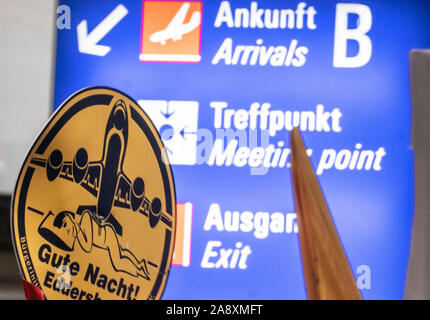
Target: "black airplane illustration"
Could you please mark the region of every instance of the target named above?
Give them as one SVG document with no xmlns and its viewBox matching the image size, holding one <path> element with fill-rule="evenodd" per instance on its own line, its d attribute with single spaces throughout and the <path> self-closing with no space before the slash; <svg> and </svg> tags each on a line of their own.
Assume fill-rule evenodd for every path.
<svg viewBox="0 0 430 320">
<path fill-rule="evenodd" d="M 75 213 L 80 214 L 86 210 L 90 210 L 94 217 L 103 223 L 110 223 L 118 234 L 122 236 L 122 227 L 112 212 L 112 207 L 117 207 L 130 209 L 134 212 L 139 212 L 148 218 L 150 227 L 155 228 L 160 220 L 170 229 L 172 225 L 172 220 L 170 216 L 162 211 L 162 204 L 160 198 L 154 197 L 151 202 L 145 195 L 145 183 L 141 177 L 136 177 L 132 182 L 123 171 L 123 165 L 128 139 L 128 118 L 127 107 L 123 100 L 118 100 L 112 110 L 107 121 L 104 140 L 102 159 L 98 161 L 89 161 L 87 152 L 85 148 L 80 148 L 76 153 L 72 161 L 64 161 L 62 152 L 57 149 L 51 152 L 47 159 L 32 157 L 31 164 L 45 168 L 48 181 L 60 178 L 80 185 L 96 198 L 96 205 L 80 205 Z"/>
</svg>

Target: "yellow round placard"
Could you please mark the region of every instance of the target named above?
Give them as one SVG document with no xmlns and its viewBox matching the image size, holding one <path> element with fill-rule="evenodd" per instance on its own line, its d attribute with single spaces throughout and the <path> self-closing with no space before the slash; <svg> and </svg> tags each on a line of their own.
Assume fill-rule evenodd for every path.
<svg viewBox="0 0 430 320">
<path fill-rule="evenodd" d="M 116 90 L 102 87 L 94 87 L 81 90 L 69 98 L 54 114 L 32 147 L 21 169 L 13 196 L 11 214 L 11 226 L 15 252 L 24 278 L 42 289 L 47 299 L 159 299 L 164 289 L 171 264 L 175 236 L 176 204 L 173 176 L 158 132 L 146 114 L 133 99 Z"/>
</svg>

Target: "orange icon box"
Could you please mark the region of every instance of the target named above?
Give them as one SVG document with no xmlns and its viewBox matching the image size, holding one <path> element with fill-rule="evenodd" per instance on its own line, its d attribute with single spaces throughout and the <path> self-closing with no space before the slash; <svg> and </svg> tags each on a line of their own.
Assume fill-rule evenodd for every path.
<svg viewBox="0 0 430 320">
<path fill-rule="evenodd" d="M 174 253 L 172 263 L 172 265 L 176 266 L 180 266 L 187 267 L 190 265 L 191 249 L 191 239 L 192 223 L 193 205 L 188 202 L 186 203 L 177 203 L 176 231 L 176 235 L 174 249 Z"/>
<path fill-rule="evenodd" d="M 198 1 L 159 1 L 143 0 L 142 23 L 140 60 L 150 62 L 198 62 L 202 59 L 200 53 L 201 39 L 202 7 L 202 2 Z"/>
</svg>

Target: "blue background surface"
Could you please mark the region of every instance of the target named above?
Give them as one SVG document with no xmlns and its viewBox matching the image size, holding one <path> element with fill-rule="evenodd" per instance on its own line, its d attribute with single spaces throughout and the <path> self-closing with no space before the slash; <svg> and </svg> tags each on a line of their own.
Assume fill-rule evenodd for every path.
<svg viewBox="0 0 430 320">
<path fill-rule="evenodd" d="M 203 13 L 200 63 L 148 63 L 139 61 L 142 15 L 142 1 L 121 0 L 77 1 L 59 1 L 71 7 L 72 29 L 58 30 L 56 62 L 54 110 L 74 92 L 85 87 L 99 85 L 113 87 L 126 93 L 137 100 L 194 100 L 199 102 L 198 127 L 213 130 L 213 109 L 208 105 L 212 101 L 227 101 L 230 108 L 248 108 L 254 102 L 270 102 L 273 109 L 312 110 L 320 103 L 328 110 L 338 107 L 343 114 L 341 119 L 342 133 L 303 132 L 303 137 L 307 146 L 315 150 L 311 158 L 315 167 L 323 149 L 353 149 L 356 143 L 363 143 L 363 149 L 376 149 L 383 145 L 387 154 L 383 159 L 381 171 L 326 171 L 319 178 L 331 212 L 353 270 L 362 264 L 371 267 L 371 290 L 361 290 L 365 299 L 399 299 L 403 296 L 410 245 L 413 214 L 413 152 L 410 147 L 411 111 L 408 66 L 408 54 L 411 49 L 430 47 L 429 1 L 416 0 L 340 1 L 344 3 L 358 3 L 370 6 L 373 18 L 372 28 L 368 34 L 372 41 L 373 50 L 370 62 L 361 68 L 333 68 L 334 26 L 337 0 L 306 1 L 317 9 L 316 30 L 287 30 L 216 28 L 213 24 L 221 1 L 203 1 Z M 172 267 L 163 299 L 302 299 L 306 297 L 300 259 L 298 237 L 294 234 L 270 234 L 266 239 L 256 239 L 251 233 L 204 231 L 203 227 L 210 204 L 218 202 L 223 210 L 282 212 L 295 212 L 289 168 L 274 168 L 262 176 L 250 175 L 249 167 L 201 166 L 173 166 L 178 202 L 192 202 L 194 207 L 190 267 Z M 226 37 L 232 38 L 234 43 L 254 45 L 257 38 L 264 39 L 264 45 L 287 45 L 294 38 L 309 49 L 305 65 L 298 68 L 292 67 L 211 65 L 211 60 Z M 88 31 L 93 30 L 120 2 L 128 9 L 128 15 L 101 40 L 100 44 L 111 46 L 112 50 L 103 58 L 78 52 L 76 26 L 84 19 L 88 21 Z M 202 269 L 200 265 L 207 243 L 212 240 L 222 241 L 223 246 L 233 248 L 237 240 L 252 247 L 247 270 Z M 260 8 L 296 8 L 298 1 L 257 1 Z M 231 1 L 232 8 L 249 7 L 250 1 Z M 289 142 L 288 132 L 282 131 L 272 140 Z M 351 56 L 358 49 L 351 44 Z"/>
</svg>

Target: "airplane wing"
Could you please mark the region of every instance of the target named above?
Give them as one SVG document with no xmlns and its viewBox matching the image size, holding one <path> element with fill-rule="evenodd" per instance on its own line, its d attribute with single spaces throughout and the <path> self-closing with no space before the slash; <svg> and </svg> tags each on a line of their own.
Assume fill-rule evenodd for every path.
<svg viewBox="0 0 430 320">
<path fill-rule="evenodd" d="M 189 9 L 190 5 L 189 3 L 184 3 L 171 21 L 168 25 L 165 30 L 174 29 L 182 24 L 183 24 L 184 21 L 187 13 Z"/>
<path fill-rule="evenodd" d="M 142 214 L 148 218 L 150 214 L 150 208 L 151 202 L 148 198 L 144 196 L 140 203 L 136 206 L 131 204 L 132 198 L 132 182 L 124 173 L 120 172 L 118 177 L 116 189 L 113 203 L 113 207 L 131 209 Z M 103 170 L 103 166 L 100 161 L 88 162 L 88 168 L 79 184 L 82 187 L 90 193 L 96 198 L 98 197 L 100 187 L 100 183 Z M 70 161 L 64 161 L 55 178 L 60 178 L 72 182 L 76 182 L 73 173 L 73 163 Z M 35 157 L 31 159 L 31 164 L 47 169 L 47 159 L 37 158 Z M 172 219 L 162 211 L 160 219 L 167 227 L 172 228 Z M 118 231 L 120 226 L 114 228 Z M 114 226 L 118 223 L 113 221 Z"/>
<path fill-rule="evenodd" d="M 132 184 L 130 179 L 124 174 L 120 172 L 115 195 L 113 206 L 116 207 L 126 208 L 140 213 L 149 218 L 150 212 L 150 208 L 151 202 L 145 195 L 138 206 L 132 205 L 133 197 L 131 188 Z M 172 220 L 167 213 L 161 212 L 161 217 L 160 219 L 167 227 L 172 228 Z M 131 207 L 135 206 L 135 208 Z"/>
<path fill-rule="evenodd" d="M 103 169 L 103 165 L 99 160 L 94 162 L 89 162 L 87 171 L 80 182 L 80 185 L 93 195 L 95 197 L 97 197 L 100 184 L 101 174 Z M 59 171 L 56 175 L 54 179 L 58 177 L 72 182 L 76 182 L 73 175 L 73 163 L 70 161 L 64 161 Z M 31 158 L 31 164 L 35 165 L 39 167 L 46 168 L 47 166 L 47 159 L 37 158 Z"/>
<path fill-rule="evenodd" d="M 194 12 L 191 17 L 190 21 L 188 23 L 184 24 L 183 24 L 178 28 L 181 34 L 186 34 L 192 31 L 200 25 L 200 12 Z"/>
</svg>

